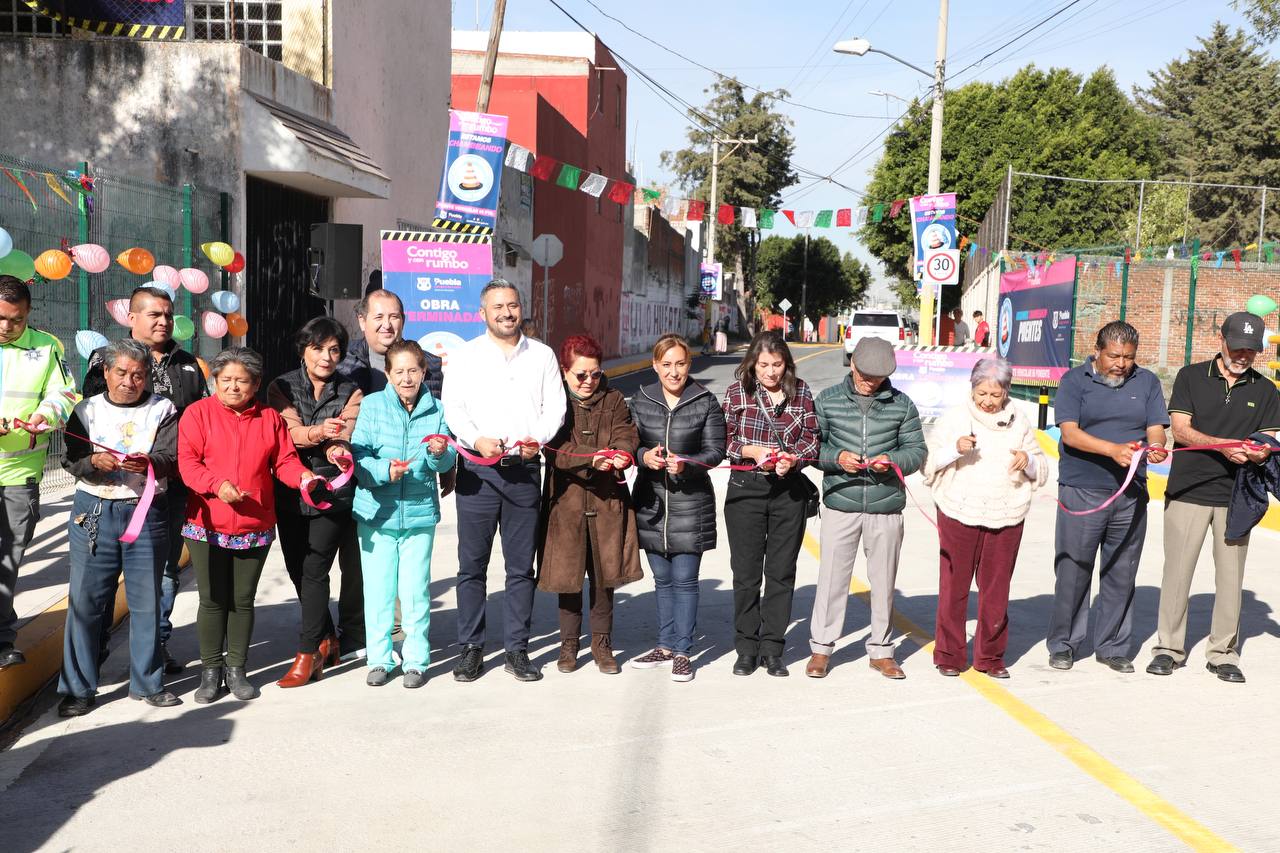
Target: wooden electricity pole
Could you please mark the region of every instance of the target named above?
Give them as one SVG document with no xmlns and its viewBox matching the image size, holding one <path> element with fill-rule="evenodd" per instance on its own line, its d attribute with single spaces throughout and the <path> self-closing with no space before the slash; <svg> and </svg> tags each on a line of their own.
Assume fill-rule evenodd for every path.
<svg viewBox="0 0 1280 853">
<path fill-rule="evenodd" d="M 493 10 L 485 59 L 476 104 L 476 111 L 480 113 L 488 112 L 488 108 L 505 13 L 506 0 L 496 0 Z"/>
</svg>

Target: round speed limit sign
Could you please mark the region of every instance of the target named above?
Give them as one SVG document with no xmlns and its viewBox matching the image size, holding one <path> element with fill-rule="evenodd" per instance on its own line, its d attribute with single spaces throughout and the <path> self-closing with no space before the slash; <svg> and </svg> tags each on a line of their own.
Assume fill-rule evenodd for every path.
<svg viewBox="0 0 1280 853">
<path fill-rule="evenodd" d="M 937 285 L 956 285 L 959 281 L 959 251 L 954 249 L 947 250 L 933 250 L 926 253 L 924 263 L 924 275 L 926 283 Z"/>
</svg>

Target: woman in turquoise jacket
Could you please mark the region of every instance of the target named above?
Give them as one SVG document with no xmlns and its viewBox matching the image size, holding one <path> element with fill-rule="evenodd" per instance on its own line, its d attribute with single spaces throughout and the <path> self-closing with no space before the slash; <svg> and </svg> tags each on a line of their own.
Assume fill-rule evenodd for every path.
<svg viewBox="0 0 1280 853">
<path fill-rule="evenodd" d="M 453 468 L 457 453 L 440 437 L 423 444 L 427 436 L 447 434 L 442 404 L 422 387 L 426 372 L 426 354 L 415 341 L 397 341 L 386 352 L 387 388 L 364 398 L 351 443 L 356 464 L 357 487 L 353 503 L 362 556 L 369 686 L 384 686 L 395 664 L 391 639 L 397 594 L 401 603 L 403 679 L 404 688 L 416 688 L 425 683 L 429 659 L 430 564 L 435 527 L 440 518 L 437 475 Z"/>
</svg>

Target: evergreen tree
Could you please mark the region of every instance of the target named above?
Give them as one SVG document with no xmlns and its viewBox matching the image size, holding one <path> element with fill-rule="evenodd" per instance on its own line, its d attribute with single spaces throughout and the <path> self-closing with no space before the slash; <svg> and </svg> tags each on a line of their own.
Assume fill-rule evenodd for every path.
<svg viewBox="0 0 1280 853">
<path fill-rule="evenodd" d="M 849 253 L 842 257 L 836 245 L 825 237 L 809 238 L 806 263 L 804 234 L 788 238 L 774 235 L 764 240 L 759 246 L 756 302 L 763 307 L 775 307 L 784 299 L 790 300 L 797 315 L 803 303 L 808 319 L 816 326 L 821 316 L 836 314 L 862 302 L 870 283 L 870 271 Z"/>
</svg>

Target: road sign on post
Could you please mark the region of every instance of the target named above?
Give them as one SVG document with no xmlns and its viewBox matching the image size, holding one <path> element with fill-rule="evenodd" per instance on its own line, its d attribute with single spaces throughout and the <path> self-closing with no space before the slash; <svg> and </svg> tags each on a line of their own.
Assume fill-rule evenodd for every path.
<svg viewBox="0 0 1280 853">
<path fill-rule="evenodd" d="M 543 234 L 533 240 L 530 252 L 533 260 L 543 268 L 543 299 L 541 323 L 542 327 L 543 342 L 550 344 L 549 288 L 548 283 L 548 270 L 559 262 L 563 256 L 563 245 L 559 238 L 553 234 Z"/>
<path fill-rule="evenodd" d="M 787 299 L 785 298 L 779 302 L 776 306 L 785 314 L 792 307 L 792 303 Z"/>
<path fill-rule="evenodd" d="M 937 286 L 944 285 L 957 285 L 959 281 L 959 251 L 954 249 L 940 249 L 927 251 L 925 255 L 924 266 L 924 283 Z"/>
</svg>

